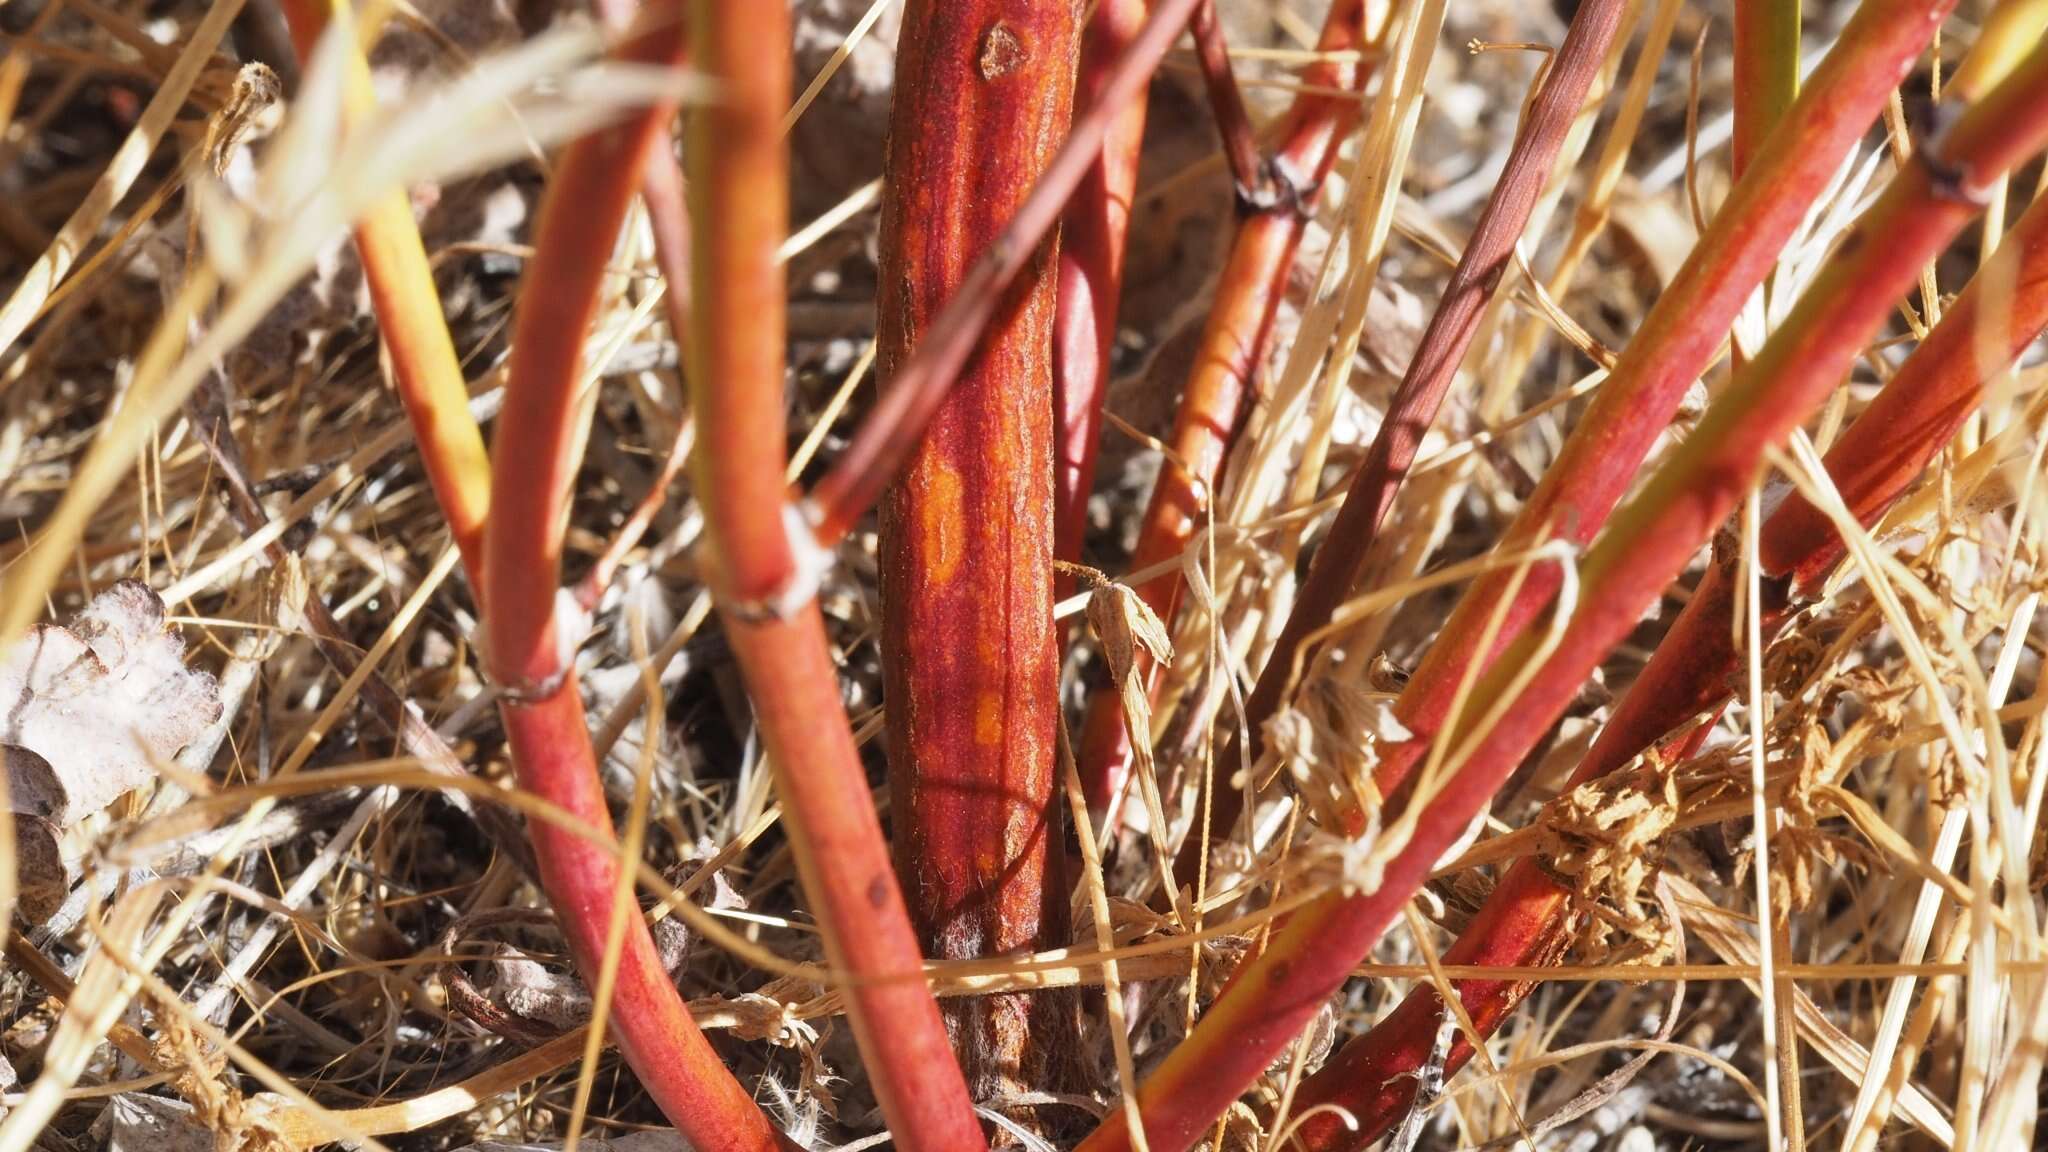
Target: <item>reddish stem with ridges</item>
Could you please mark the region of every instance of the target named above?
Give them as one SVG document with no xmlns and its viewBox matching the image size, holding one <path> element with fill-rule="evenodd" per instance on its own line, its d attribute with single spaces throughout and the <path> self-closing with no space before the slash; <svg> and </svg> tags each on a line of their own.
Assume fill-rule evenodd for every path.
<svg viewBox="0 0 2048 1152">
<path fill-rule="evenodd" d="M 990 238 L 970 272 L 961 278 L 943 307 L 918 334 L 915 351 L 903 362 L 837 462 L 813 490 L 806 509 L 816 537 L 825 547 L 837 543 L 872 506 L 904 465 L 975 350 L 978 337 L 1004 301 L 1003 291 L 1028 263 L 1059 220 L 1069 198 L 1099 158 L 1104 143 L 1130 101 L 1135 100 L 1185 24 L 1197 0 L 1158 0 L 1141 30 L 1103 80 L 1100 98 L 1076 117 L 1065 142 L 1001 232 Z"/>
<path fill-rule="evenodd" d="M 947 395 L 881 506 L 882 652 L 887 702 L 892 831 L 912 916 L 929 955 L 971 959 L 1065 944 L 1068 906 L 1054 784 L 1054 730 L 1059 721 L 1057 638 L 1053 615 L 1052 385 L 1050 363 L 1057 249 L 1046 247 L 1008 288 L 957 384 Z M 1064 0 L 911 0 L 900 36 L 883 209 L 877 360 L 885 393 L 922 332 L 1027 196 L 1056 150 L 1071 113 L 1073 62 L 1079 35 L 1077 8 Z M 991 1099 L 1042 1085 L 1055 1075 L 1071 1019 L 1056 996 L 1018 993 L 951 1000 L 945 1010 L 970 1087 Z"/>
</svg>

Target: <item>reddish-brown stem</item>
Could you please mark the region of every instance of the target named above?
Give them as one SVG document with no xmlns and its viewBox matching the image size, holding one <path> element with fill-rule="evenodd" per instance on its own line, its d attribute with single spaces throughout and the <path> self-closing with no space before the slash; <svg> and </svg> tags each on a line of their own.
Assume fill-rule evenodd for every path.
<svg viewBox="0 0 2048 1152">
<path fill-rule="evenodd" d="M 1167 1058 L 1141 1092 L 1147 1134 L 1157 1143 L 1184 1148 L 1266 1067 L 1348 975 L 1530 748 L 1563 712 L 1598 662 L 1622 638 L 1751 486 L 1765 449 L 1781 442 L 1838 382 L 1924 265 L 1978 212 L 1985 187 L 2048 143 L 2048 48 L 2039 48 L 2005 82 L 1914 158 L 1856 224 L 1785 323 L 1704 416 L 1696 430 L 1622 510 L 1581 567 L 1581 587 L 1552 645 L 1530 635 L 1519 639 L 1473 689 L 1473 700 L 1513 702 L 1487 724 L 1467 711 L 1452 732 L 1461 767 L 1416 811 L 1411 831 L 1370 892 L 1327 895 L 1287 921 L 1264 952 L 1244 966 L 1191 1036 Z M 1120 1117 L 1114 1117 L 1082 1146 L 1092 1152 L 1129 1146 Z"/>
<path fill-rule="evenodd" d="M 1275 194 L 1274 185 L 1264 170 L 1256 136 L 1230 62 L 1228 46 L 1213 0 L 1202 0 L 1191 17 L 1190 26 L 1206 89 L 1241 209 L 1253 210 L 1271 203 Z"/>
<path fill-rule="evenodd" d="M 1199 527 L 1236 431 L 1255 374 L 1266 357 L 1273 323 L 1306 223 L 1344 140 L 1352 133 L 1360 113 L 1358 100 L 1309 91 L 1298 98 L 1286 117 L 1281 146 L 1268 169 L 1275 183 L 1285 185 L 1291 193 L 1247 215 L 1232 242 L 1170 440 L 1173 451 L 1165 461 L 1143 519 L 1131 567 L 1144 568 L 1181 553 Z M 1104 687 L 1091 696 L 1083 726 L 1079 765 L 1092 816 L 1105 827 L 1113 827 L 1130 768 L 1132 751 L 1115 687 Z M 1363 0 L 1338 0 L 1327 15 L 1317 49 L 1333 55 L 1358 52 L 1364 47 Z M 1303 82 L 1317 89 L 1357 89 L 1372 71 L 1367 64 L 1325 61 L 1304 73 Z M 1177 573 L 1155 578 L 1138 591 L 1163 619 L 1171 619 L 1183 585 Z M 1160 672 L 1142 655 L 1150 687 L 1156 688 Z"/>
<path fill-rule="evenodd" d="M 554 173 L 536 230 L 536 252 L 524 278 L 514 321 L 513 348 L 495 446 L 490 527 L 485 540 L 488 668 L 505 693 L 500 708 L 521 786 L 593 828 L 610 831 L 611 822 L 597 773 L 574 667 L 554 612 L 577 441 L 577 396 L 584 335 L 594 319 L 611 249 L 648 150 L 659 145 L 674 106 L 655 105 L 572 143 Z M 644 922 L 633 916 L 614 933 L 611 921 L 621 868 L 612 849 L 542 823 L 532 833 L 543 883 L 581 971 L 594 987 L 611 937 L 619 947 L 611 1024 L 622 1051 L 651 1096 L 694 1147 L 739 1150 L 781 1148 L 781 1138 L 699 1031 L 661 962 Z M 675 6 L 660 6 L 641 31 L 623 41 L 614 54 L 632 63 L 672 66 L 680 60 L 684 28 Z"/>
<path fill-rule="evenodd" d="M 834 545 L 879 498 L 883 489 L 901 469 L 977 346 L 976 340 L 1004 301 L 1003 290 L 1032 258 L 1059 218 L 1069 197 L 1095 163 L 1122 109 L 1135 98 L 1185 25 L 1197 0 L 1158 0 L 1139 33 L 1103 83 L 1100 99 L 1076 118 L 1064 144 L 1000 234 L 992 236 L 972 270 L 960 279 L 944 306 L 918 334 L 916 352 L 897 368 L 892 387 L 884 391 L 840 458 L 814 490 L 806 512 L 821 545 Z"/>
<path fill-rule="evenodd" d="M 1623 0 L 1588 0 L 1580 5 L 1525 118 L 1501 176 L 1478 221 L 1366 457 L 1353 478 L 1330 533 L 1309 568 L 1293 608 L 1247 702 L 1246 721 L 1256 759 L 1266 723 L 1290 691 L 1305 638 L 1324 626 L 1356 581 L 1376 535 L 1457 372 L 1487 304 L 1508 267 L 1529 216 L 1550 177 L 1558 153 L 1601 68 L 1627 5 Z M 1210 806 L 1210 835 L 1231 826 L 1243 804 L 1241 791 L 1221 789 Z M 1206 839 L 1197 828 L 1187 839 L 1177 872 L 1184 883 L 1193 877 Z"/>
<path fill-rule="evenodd" d="M 1778 254 L 1857 139 L 1867 130 L 1951 8 L 1954 0 L 1871 0 L 1858 9 L 1829 54 L 1808 80 L 1780 127 L 1770 135 L 1668 288 L 1659 297 L 1499 546 L 1504 551 L 1521 550 L 1545 532 L 1582 545 L 1594 539 L 1690 386 L 1712 363 L 1741 307 L 1776 262 Z M 1481 576 L 1469 587 L 1396 703 L 1396 715 L 1408 730 L 1426 738 L 1440 729 L 1467 668 L 1520 636 L 1558 587 L 1560 577 L 1551 565 L 1533 567 L 1504 611 L 1489 652 L 1480 649 L 1513 576 L 1507 572 Z M 1384 790 L 1406 778 L 1428 745 L 1424 739 L 1389 748 L 1379 770 Z"/>
<path fill-rule="evenodd" d="M 1416 1071 L 1431 1057 L 1444 1004 L 1433 987 L 1425 984 L 1299 1086 L 1295 1098 L 1295 1113 L 1306 1117 L 1297 1131 L 1298 1145 L 1313 1152 L 1366 1148 L 1406 1114 L 1417 1093 Z M 1529 860 L 1512 866 L 1457 941 L 1441 958 L 1442 964 L 1518 968 L 1546 965 L 1561 960 L 1570 941 L 1569 894 Z M 1456 984 L 1462 1005 L 1481 1036 L 1491 1036 L 1534 986 L 1530 980 L 1465 980 Z M 1470 1039 L 1461 1027 L 1444 1059 L 1443 1076 L 1450 1077 L 1474 1055 Z M 1338 1105 L 1356 1122 L 1354 1129 L 1323 1105 Z"/>
<path fill-rule="evenodd" d="M 1144 98 L 1127 99 L 1112 120 L 1096 157 L 1062 216 L 1053 348 L 1055 447 L 1055 556 L 1062 561 L 1079 562 L 1094 477 L 1123 277 L 1126 235 L 1136 187 L 1146 113 Z M 1112 70 L 1133 43 L 1145 20 L 1145 0 L 1099 0 L 1084 34 L 1075 95 L 1076 109 L 1084 114 L 1101 102 Z"/>
<path fill-rule="evenodd" d="M 1008 287 L 957 386 L 947 395 L 881 508 L 882 652 L 888 706 L 891 810 L 898 865 L 925 949 L 944 959 L 966 959 L 1064 944 L 1068 906 L 1054 785 L 1054 730 L 1058 720 L 1058 656 L 1053 613 L 1051 335 L 1056 252 L 1047 249 Z M 1024 200 L 1055 151 L 1071 112 L 1072 63 L 1079 33 L 1077 8 L 1067 1 L 915 0 L 907 6 L 899 45 L 881 237 L 878 361 L 886 392 L 926 326 Z M 982 1096 L 997 1097 L 1056 1079 L 1065 1014 L 1054 997 L 1014 994 L 952 1001 L 946 1012 L 970 1085 Z"/>
<path fill-rule="evenodd" d="M 820 610 L 812 596 L 790 605 L 791 591 L 804 577 L 788 538 L 784 404 L 785 286 L 776 254 L 787 230 L 787 159 L 780 125 L 790 88 L 790 30 L 785 6 L 749 11 L 714 1 L 695 4 L 692 37 L 699 63 L 723 94 L 690 119 L 699 309 L 688 341 L 694 410 L 703 427 L 706 450 L 694 455 L 694 476 L 716 560 L 712 566 L 724 627 L 749 689 L 806 894 L 811 897 L 830 963 L 850 977 L 846 1004 L 868 1077 L 898 1147 L 941 1150 L 984 1147 L 980 1126 L 922 971 L 922 953 L 899 888 L 841 699 Z"/>
<path fill-rule="evenodd" d="M 1795 99 L 1798 86 L 1801 25 L 1801 0 L 1736 0 L 1734 7 L 1733 137 L 1731 147 L 1732 169 L 1738 178 Z"/>
</svg>

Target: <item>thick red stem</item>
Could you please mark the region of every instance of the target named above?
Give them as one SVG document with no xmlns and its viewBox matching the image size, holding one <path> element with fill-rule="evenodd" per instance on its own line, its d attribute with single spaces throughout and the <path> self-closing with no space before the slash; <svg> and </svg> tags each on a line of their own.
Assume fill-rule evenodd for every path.
<svg viewBox="0 0 2048 1152">
<path fill-rule="evenodd" d="M 1068 903 L 1054 784 L 1054 732 L 1059 720 L 1057 635 L 1053 615 L 1052 381 L 1050 368 L 1056 241 L 1047 240 L 1025 274 L 1007 288 L 972 360 L 940 407 L 881 508 L 882 646 L 887 698 L 892 828 L 911 914 L 931 956 L 964 960 L 1065 944 Z M 899 47 L 882 232 L 878 356 L 886 393 L 917 339 L 1023 202 L 1058 147 L 1068 121 L 1080 13 L 1072 0 L 911 0 Z M 946 1013 L 971 1088 L 989 1098 L 1043 1085 L 1056 1071 L 1070 1018 L 1057 997 L 1021 993 L 951 1000 Z"/>
<path fill-rule="evenodd" d="M 991 237 L 971 270 L 961 277 L 944 304 L 917 333 L 916 351 L 897 367 L 892 387 L 884 391 L 844 452 L 814 490 L 807 509 L 819 542 L 829 546 L 837 542 L 878 499 L 906 462 L 972 354 L 981 332 L 1008 299 L 1002 291 L 1037 255 L 1041 243 L 1059 221 L 1066 202 L 1098 159 L 1126 104 L 1141 97 L 1142 88 L 1184 26 L 1197 0 L 1158 0 L 1136 37 L 1104 78 L 1098 101 L 1076 117 L 1064 144 L 1001 231 Z"/>
</svg>

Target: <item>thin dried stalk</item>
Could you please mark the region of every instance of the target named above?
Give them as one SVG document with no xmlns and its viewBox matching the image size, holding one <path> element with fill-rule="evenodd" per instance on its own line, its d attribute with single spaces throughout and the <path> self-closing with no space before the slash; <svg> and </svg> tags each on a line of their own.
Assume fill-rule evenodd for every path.
<svg viewBox="0 0 2048 1152">
<path fill-rule="evenodd" d="M 700 66 L 716 79 L 725 98 L 692 117 L 689 154 L 697 167 L 691 216 L 696 225 L 697 310 L 689 341 L 694 408 L 708 449 L 694 454 L 694 474 L 713 548 L 721 617 L 752 698 L 805 891 L 811 896 L 829 961 L 856 981 L 847 990 L 847 1007 L 868 1077 L 897 1145 L 913 1150 L 984 1147 L 980 1126 L 923 972 L 922 953 L 895 876 L 841 698 L 821 613 L 812 595 L 787 604 L 806 579 L 788 534 L 783 387 L 786 354 L 784 281 L 776 253 L 787 230 L 788 161 L 780 125 L 790 85 L 788 10 L 781 5 L 743 13 L 728 4 L 695 4 L 693 38 Z"/>
<path fill-rule="evenodd" d="M 521 786 L 591 827 L 609 832 L 612 827 L 592 750 L 568 638 L 556 616 L 562 542 L 578 446 L 578 385 L 583 339 L 595 316 L 609 256 L 648 151 L 661 143 L 674 106 L 655 105 L 571 144 L 550 182 L 514 321 L 514 343 L 497 437 L 485 574 L 489 672 L 504 691 L 501 713 Z M 770 1150 L 784 1146 L 780 1135 L 721 1061 L 693 1020 L 663 965 L 642 919 L 629 916 L 618 932 L 612 1023 L 621 1049 L 654 1100 L 694 1147 Z M 552 824 L 536 823 L 531 830 L 543 882 L 578 965 L 592 987 L 605 961 L 620 866 L 614 852 Z M 682 55 L 683 23 L 673 6 L 659 6 L 642 28 L 615 49 L 616 58 L 639 64 L 674 66 Z"/>
</svg>

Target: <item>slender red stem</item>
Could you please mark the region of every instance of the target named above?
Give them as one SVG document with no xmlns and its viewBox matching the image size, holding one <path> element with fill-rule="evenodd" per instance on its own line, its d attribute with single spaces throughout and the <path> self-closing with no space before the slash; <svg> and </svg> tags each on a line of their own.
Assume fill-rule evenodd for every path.
<svg viewBox="0 0 2048 1152">
<path fill-rule="evenodd" d="M 1983 387 L 2017 360 L 2048 324 L 2048 199 L 2037 198 L 2010 230 L 1993 258 L 1987 262 L 1890 382 L 1830 448 L 1824 460 L 1849 509 L 1861 523 L 1871 526 L 1923 471 L 1981 401 Z M 1813 593 L 1844 554 L 1845 545 L 1825 515 L 1795 491 L 1766 522 L 1758 544 L 1765 574 L 1791 580 L 1798 592 Z"/>
<path fill-rule="evenodd" d="M 1264 726 L 1288 694 L 1305 638 L 1324 626 L 1355 584 L 1373 542 L 1435 417 L 1546 183 L 1572 123 L 1578 118 L 1627 7 L 1625 0 L 1587 0 L 1579 6 L 1522 125 L 1502 175 L 1481 215 L 1366 457 L 1355 474 L 1329 534 L 1309 568 L 1293 608 L 1245 706 L 1255 759 L 1262 745 Z M 1188 836 L 1177 870 L 1182 883 L 1193 879 L 1204 843 L 1233 824 L 1243 805 L 1241 790 L 1220 790 L 1210 806 L 1210 838 L 1197 829 Z"/>
<path fill-rule="evenodd" d="M 1140 1092 L 1148 1137 L 1156 1144 L 1186 1148 L 1272 1060 L 1347 977 L 1514 767 L 1570 703 L 1587 676 L 1752 485 L 1765 448 L 1782 441 L 1840 379 L 1920 271 L 1977 212 L 1984 187 L 2048 143 L 2048 48 L 2040 48 L 2003 84 L 1916 157 L 1843 239 L 1834 258 L 1783 325 L 1637 497 L 1627 504 L 1582 566 L 1581 593 L 1547 657 L 1536 637 L 1521 638 L 1478 684 L 1473 699 L 1514 701 L 1483 733 L 1469 716 L 1460 721 L 1463 766 L 1416 813 L 1411 833 L 1370 891 L 1327 895 L 1286 922 L 1264 952 L 1244 966 L 1191 1036 L 1163 1062 Z M 1094 1152 L 1130 1144 L 1121 1117 L 1113 1117 L 1082 1146 Z"/>
<path fill-rule="evenodd" d="M 1233 239 L 1170 439 L 1171 448 L 1141 523 L 1131 567 L 1144 568 L 1181 553 L 1200 526 L 1238 428 L 1253 379 L 1268 353 L 1274 321 L 1306 224 L 1344 140 L 1352 134 L 1360 115 L 1359 99 L 1310 90 L 1297 98 L 1284 121 L 1281 146 L 1267 169 L 1273 184 L 1288 191 L 1246 217 Z M 1114 827 L 1133 756 L 1115 687 L 1103 687 L 1090 696 L 1082 734 L 1078 764 L 1093 817 L 1105 827 Z M 1365 45 L 1363 0 L 1339 0 L 1330 7 L 1317 48 L 1328 54 L 1361 52 Z M 1311 89 L 1361 89 L 1373 69 L 1366 63 L 1339 59 L 1319 61 L 1301 77 Z M 1162 619 L 1172 619 L 1183 585 L 1177 572 L 1149 581 L 1139 592 Z M 1144 656 L 1149 690 L 1156 690 L 1161 672 Z"/>
<path fill-rule="evenodd" d="M 1055 444 L 1055 556 L 1067 562 L 1079 562 L 1093 484 L 1121 290 L 1130 210 L 1135 194 L 1146 114 L 1145 100 L 1141 97 L 1127 100 L 1110 123 L 1096 159 L 1069 201 L 1062 219 L 1053 349 Z M 1134 42 L 1145 20 L 1145 0 L 1100 0 L 1084 33 L 1075 97 L 1076 108 L 1084 114 L 1101 102 L 1113 69 Z"/>
<path fill-rule="evenodd" d="M 1228 46 L 1213 0 L 1201 0 L 1191 19 L 1190 26 L 1213 115 L 1216 119 L 1239 205 L 1253 209 L 1274 196 L 1275 188 L 1263 170 L 1257 139 L 1229 58 Z"/>
<path fill-rule="evenodd" d="M 674 107 L 656 105 L 572 143 L 555 172 L 536 229 L 536 252 L 524 278 L 514 321 L 514 343 L 495 446 L 490 527 L 485 538 L 488 667 L 505 693 L 501 710 L 521 786 L 597 829 L 611 830 L 575 674 L 554 612 L 577 443 L 577 400 L 583 339 L 595 315 L 609 256 L 647 152 L 661 143 Z M 622 927 L 611 1023 L 622 1051 L 654 1100 L 694 1147 L 709 1149 L 774 1149 L 782 1139 L 699 1031 L 659 958 L 645 924 L 635 916 Z M 544 885 L 581 971 L 593 979 L 604 959 L 620 868 L 610 848 L 538 823 L 532 833 Z M 674 6 L 659 6 L 640 32 L 623 41 L 614 55 L 634 63 L 673 67 L 682 58 L 683 24 Z"/>
<path fill-rule="evenodd" d="M 752 699 L 805 889 L 812 899 L 830 963 L 851 977 L 846 1003 L 868 1076 L 896 1144 L 910 1150 L 985 1148 L 979 1123 L 922 970 L 922 953 L 895 876 L 843 705 L 820 610 L 813 597 L 770 611 L 803 578 L 787 534 L 786 430 L 782 397 L 786 355 L 784 281 L 775 253 L 787 230 L 788 165 L 780 124 L 791 83 L 790 30 L 784 5 L 749 12 L 717 1 L 694 4 L 693 40 L 702 66 L 724 95 L 692 117 L 689 154 L 699 173 L 692 182 L 698 309 L 689 341 L 693 407 L 703 426 L 705 450 L 694 454 L 694 474 L 713 549 L 721 617 Z"/>
</svg>

